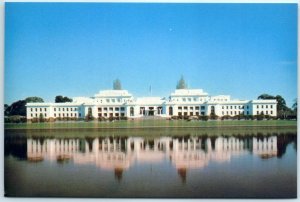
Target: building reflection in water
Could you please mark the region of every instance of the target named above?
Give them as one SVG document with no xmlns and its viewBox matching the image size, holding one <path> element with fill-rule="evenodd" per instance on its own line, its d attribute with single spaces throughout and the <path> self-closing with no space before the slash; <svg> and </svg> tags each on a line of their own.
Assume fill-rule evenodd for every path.
<svg viewBox="0 0 300 202">
<path fill-rule="evenodd" d="M 230 161 L 233 156 L 243 155 L 251 152 L 252 154 L 257 155 L 263 159 L 269 158 L 277 156 L 277 136 L 263 137 L 245 137 L 241 138 L 235 137 L 226 137 L 221 136 L 217 137 L 161 137 L 150 140 L 139 137 L 117 137 L 119 138 L 106 137 L 78 139 L 27 139 L 27 160 L 35 162 L 46 160 L 61 163 L 63 163 L 71 161 L 76 164 L 94 164 L 102 169 L 113 170 L 115 174 L 116 179 L 121 180 L 124 171 L 128 169 L 134 162 L 144 162 L 155 163 L 167 160 L 172 162 L 183 182 L 185 182 L 186 174 L 188 169 L 197 169 L 205 167 L 212 162 L 216 162 L 220 163 Z"/>
</svg>

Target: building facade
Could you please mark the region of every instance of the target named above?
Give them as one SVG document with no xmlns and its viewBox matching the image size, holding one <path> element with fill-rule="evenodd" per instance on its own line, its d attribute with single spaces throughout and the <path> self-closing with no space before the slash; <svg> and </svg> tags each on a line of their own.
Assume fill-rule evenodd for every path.
<svg viewBox="0 0 300 202">
<path fill-rule="evenodd" d="M 203 116 L 216 115 L 220 117 L 226 116 L 249 115 L 262 115 L 277 116 L 277 100 L 232 100 L 229 95 L 210 96 L 201 89 L 176 89 L 168 98 L 154 97 L 143 97 L 135 98 L 126 90 L 107 90 L 101 91 L 92 97 L 75 97 L 72 102 L 62 103 L 29 103 L 26 105 L 27 113 L 27 119 L 40 118 L 38 117 L 58 119 L 59 118 L 85 118 L 88 114 L 96 118 L 120 118 L 124 117 L 131 118 L 139 118 L 153 116 L 169 118 L 173 116 L 180 116 L 184 117 L 197 116 Z"/>
</svg>

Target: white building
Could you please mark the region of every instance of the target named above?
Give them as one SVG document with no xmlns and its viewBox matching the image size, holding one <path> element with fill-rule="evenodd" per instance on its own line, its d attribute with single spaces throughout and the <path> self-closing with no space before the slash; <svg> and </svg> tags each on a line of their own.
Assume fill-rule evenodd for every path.
<svg viewBox="0 0 300 202">
<path fill-rule="evenodd" d="M 169 99 L 157 97 L 145 97 L 135 98 L 126 90 L 107 90 L 101 91 L 93 97 L 75 97 L 72 102 L 64 103 L 29 103 L 26 105 L 27 109 L 27 119 L 39 118 L 41 115 L 45 118 L 85 118 L 89 113 L 95 118 L 107 118 L 112 117 L 116 118 L 121 117 L 134 118 L 138 118 L 150 116 L 166 117 L 166 118 L 174 116 L 188 116 L 209 115 L 214 114 L 220 117 L 224 116 L 249 115 L 262 115 L 277 116 L 277 100 L 231 100 L 229 95 L 210 96 L 201 89 L 178 89 L 167 98 Z"/>
</svg>

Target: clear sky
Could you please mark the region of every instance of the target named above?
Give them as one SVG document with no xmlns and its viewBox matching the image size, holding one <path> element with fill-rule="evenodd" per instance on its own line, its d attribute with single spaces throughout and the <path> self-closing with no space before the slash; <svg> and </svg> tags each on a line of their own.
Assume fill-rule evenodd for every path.
<svg viewBox="0 0 300 202">
<path fill-rule="evenodd" d="M 56 95 L 62 95 L 70 97 L 83 96 L 92 96 L 100 90 L 112 89 L 113 79 L 120 78 L 123 88 L 128 90 L 136 97 L 150 95 L 149 89 L 151 85 L 153 96 L 168 96 L 174 89 L 182 74 L 190 88 L 200 88 L 212 95 L 228 94 L 237 99 L 255 99 L 261 94 L 282 95 L 290 107 L 297 96 L 297 4 L 143 4 L 133 3 L 129 4 L 111 3 L 5 3 L 5 103 L 10 104 L 15 101 L 31 96 L 38 96 L 52 103 Z"/>
</svg>

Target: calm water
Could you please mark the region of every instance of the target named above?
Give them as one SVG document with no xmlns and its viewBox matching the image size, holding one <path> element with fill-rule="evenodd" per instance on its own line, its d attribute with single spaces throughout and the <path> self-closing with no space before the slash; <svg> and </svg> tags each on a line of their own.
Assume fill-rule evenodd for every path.
<svg viewBox="0 0 300 202">
<path fill-rule="evenodd" d="M 254 198 L 292 198 L 297 196 L 297 191 L 296 132 L 287 132 L 283 131 L 279 133 L 262 131 L 230 133 L 224 134 L 218 131 L 212 135 L 195 131 L 190 132 L 186 129 L 171 136 L 170 131 L 162 130 L 151 131 L 146 134 L 142 131 L 136 131 L 130 137 L 130 131 L 124 132 L 80 131 L 52 131 L 48 132 L 12 130 L 5 131 L 5 192 L 7 196 L 103 197 L 148 197 L 221 198 L 225 197 Z"/>
</svg>

